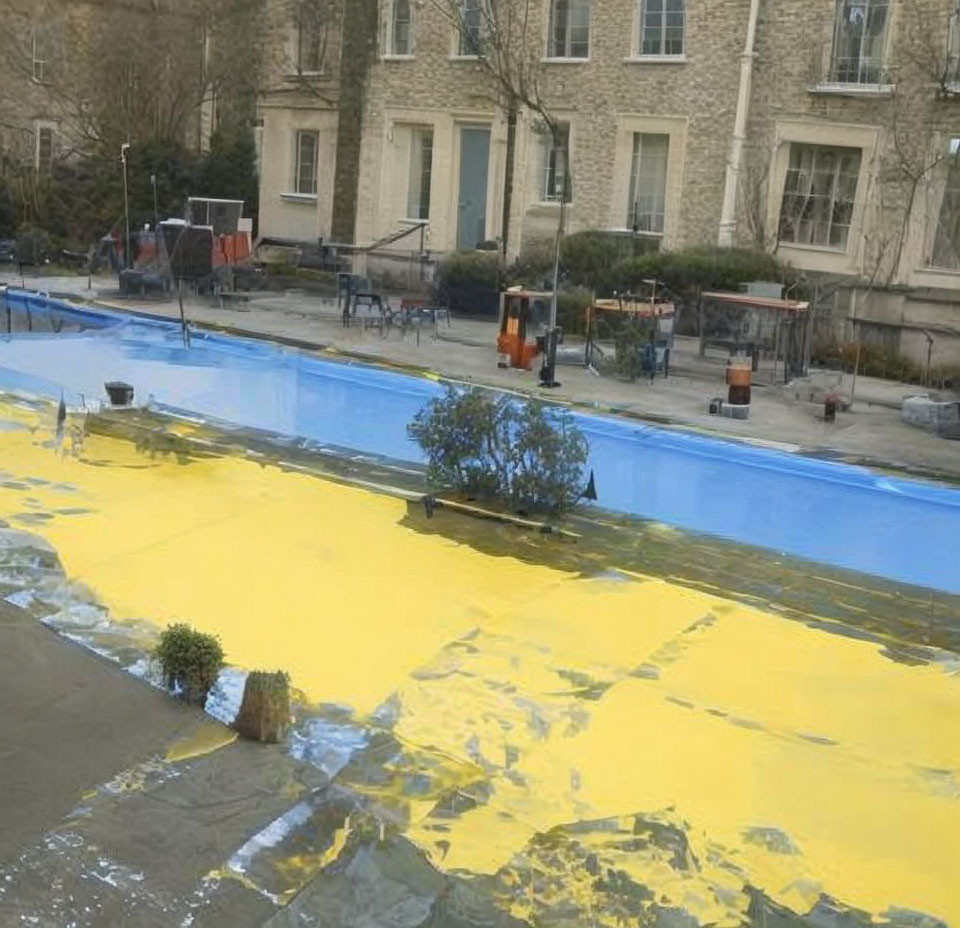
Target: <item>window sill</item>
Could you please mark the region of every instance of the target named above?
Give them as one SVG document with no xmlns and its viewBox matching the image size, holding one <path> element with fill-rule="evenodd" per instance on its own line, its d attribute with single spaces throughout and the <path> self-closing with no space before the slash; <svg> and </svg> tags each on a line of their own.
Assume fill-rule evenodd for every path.
<svg viewBox="0 0 960 928">
<path fill-rule="evenodd" d="M 670 64 L 683 64 L 687 63 L 687 58 L 684 53 L 679 55 L 641 55 L 629 56 L 623 59 L 625 63 L 642 65 L 645 64 L 657 65 Z"/>
<path fill-rule="evenodd" d="M 312 205 L 317 203 L 318 198 L 316 194 L 306 194 L 291 192 L 280 193 L 279 197 L 282 201 L 307 205 Z"/>
<path fill-rule="evenodd" d="M 635 231 L 631 228 L 623 227 L 613 227 L 609 231 L 616 234 L 633 238 L 641 238 L 662 239 L 666 232 L 642 231 Z"/>
<path fill-rule="evenodd" d="M 894 84 L 857 84 L 833 82 L 822 82 L 809 89 L 810 94 L 821 95 L 831 95 L 857 97 L 879 97 L 884 98 L 893 96 L 895 88 Z"/>
<path fill-rule="evenodd" d="M 779 248 L 833 256 L 838 257 L 844 257 L 848 255 L 848 247 L 838 247 L 796 243 L 789 242 L 781 240 L 779 243 Z"/>
<path fill-rule="evenodd" d="M 558 200 L 541 200 L 543 199 L 535 201 L 532 205 L 532 207 L 538 209 L 547 209 L 559 211 L 562 204 L 565 209 L 572 209 L 575 203 L 570 199 L 563 204 Z"/>
<path fill-rule="evenodd" d="M 381 61 L 394 62 L 410 61 L 415 60 L 415 54 L 385 54 L 381 56 Z"/>
<path fill-rule="evenodd" d="M 552 57 L 546 56 L 541 58 L 541 63 L 547 65 L 580 65 L 589 63 L 591 59 L 588 57 Z"/>
<path fill-rule="evenodd" d="M 476 55 L 451 54 L 450 60 L 456 62 L 474 63 L 480 61 L 480 56 Z"/>
</svg>

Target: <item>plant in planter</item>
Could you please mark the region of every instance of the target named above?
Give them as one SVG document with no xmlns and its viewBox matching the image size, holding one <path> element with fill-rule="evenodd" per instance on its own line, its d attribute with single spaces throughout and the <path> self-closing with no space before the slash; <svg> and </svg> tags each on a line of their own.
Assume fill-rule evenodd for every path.
<svg viewBox="0 0 960 928">
<path fill-rule="evenodd" d="M 535 511 L 560 514 L 574 505 L 582 493 L 588 444 L 567 410 L 535 401 L 523 402 L 513 397 L 475 388 L 459 389 L 449 386 L 444 394 L 430 402 L 408 426 L 408 434 L 422 447 L 428 461 L 427 478 L 433 486 L 449 488 L 468 497 L 506 504 L 519 511 Z"/>
<path fill-rule="evenodd" d="M 241 707 L 233 726 L 243 737 L 265 743 L 279 743 L 285 738 L 290 724 L 290 683 L 288 675 L 281 671 L 273 673 L 254 670 L 247 677 Z"/>
<path fill-rule="evenodd" d="M 193 630 L 187 623 L 176 623 L 171 625 L 161 634 L 156 656 L 162 668 L 165 684 L 169 690 L 178 692 L 185 701 L 192 705 L 203 706 L 224 664 L 224 653 L 218 637 Z"/>
</svg>

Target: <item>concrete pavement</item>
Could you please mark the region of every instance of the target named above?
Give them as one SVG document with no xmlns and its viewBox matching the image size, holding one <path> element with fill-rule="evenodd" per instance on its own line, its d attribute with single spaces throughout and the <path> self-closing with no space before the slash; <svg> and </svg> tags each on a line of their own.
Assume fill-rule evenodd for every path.
<svg viewBox="0 0 960 928">
<path fill-rule="evenodd" d="M 960 477 L 960 446 L 899 422 L 902 399 L 919 391 L 913 386 L 859 376 L 853 408 L 831 425 L 818 418 L 823 406 L 810 400 L 810 384 L 755 388 L 749 421 L 721 419 L 708 413 L 709 397 L 724 394 L 723 358 L 698 358 L 695 339 L 678 339 L 669 379 L 630 384 L 577 367 L 561 367 L 562 388 L 548 392 L 551 399 L 737 438 L 774 444 L 794 450 L 860 460 L 910 470 Z M 415 330 L 382 332 L 343 327 L 335 302 L 317 294 L 293 290 L 281 293 L 266 291 L 220 301 L 192 296 L 185 298 L 185 313 L 192 324 L 343 353 L 371 361 L 405 365 L 430 371 L 444 377 L 543 396 L 534 373 L 497 369 L 495 350 L 496 325 L 490 320 L 463 319 Z M 94 278 L 88 287 L 88 277 L 26 277 L 23 282 L 28 287 L 72 298 L 179 320 L 177 299 L 120 299 L 113 277 Z M 836 384 L 842 393 L 850 394 L 852 377 L 825 372 L 813 374 L 813 396 L 818 395 L 817 384 Z M 0 282 L 21 285 L 18 275 L 0 274 Z"/>
</svg>

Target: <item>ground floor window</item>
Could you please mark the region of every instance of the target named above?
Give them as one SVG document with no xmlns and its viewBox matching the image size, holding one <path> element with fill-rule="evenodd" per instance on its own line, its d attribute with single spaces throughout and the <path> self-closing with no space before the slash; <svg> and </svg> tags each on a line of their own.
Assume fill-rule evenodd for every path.
<svg viewBox="0 0 960 928">
<path fill-rule="evenodd" d="M 670 138 L 665 134 L 634 133 L 627 225 L 635 232 L 663 234 L 666 206 L 666 180 Z"/>
<path fill-rule="evenodd" d="M 411 131 L 410 160 L 410 169 L 407 208 L 407 218 L 421 220 L 429 220 L 432 182 L 433 152 L 434 133 L 432 128 L 424 127 L 413 127 Z"/>
<path fill-rule="evenodd" d="M 566 183 L 564 200 L 569 203 L 572 198 L 572 187 L 569 170 L 570 123 L 559 123 L 556 135 L 546 128 L 539 133 L 540 149 L 540 174 L 538 182 L 539 194 L 541 202 L 560 202 Z"/>
<path fill-rule="evenodd" d="M 932 266 L 951 269 L 960 269 L 960 137 L 950 140 L 945 166 L 946 170 L 946 181 L 938 217 L 933 249 L 930 262 Z"/>
<path fill-rule="evenodd" d="M 312 130 L 299 130 L 297 134 L 297 152 L 295 182 L 295 193 L 309 195 L 317 195 L 317 165 L 319 141 L 319 133 Z"/>
<path fill-rule="evenodd" d="M 790 159 L 782 200 L 779 232 L 781 241 L 790 244 L 809 245 L 846 250 L 853 214 L 861 164 L 861 150 L 854 148 L 839 148 L 793 143 L 790 149 Z"/>
</svg>

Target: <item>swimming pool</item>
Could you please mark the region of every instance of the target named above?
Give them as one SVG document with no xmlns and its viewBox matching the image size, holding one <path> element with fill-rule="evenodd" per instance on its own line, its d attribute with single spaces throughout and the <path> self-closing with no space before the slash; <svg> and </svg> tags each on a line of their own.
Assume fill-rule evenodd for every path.
<svg viewBox="0 0 960 928">
<path fill-rule="evenodd" d="M 855 467 L 608 417 L 574 413 L 592 448 L 589 464 L 596 474 L 601 507 L 822 562 L 952 593 L 960 593 L 960 574 L 954 553 L 960 534 L 960 491 L 936 484 L 898 478 Z M 6 306 L 13 314 L 29 312 L 38 322 L 32 331 L 0 335 L 0 389 L 25 391 L 78 404 L 103 397 L 103 381 L 123 379 L 135 385 L 137 403 L 151 401 L 211 419 L 403 461 L 420 462 L 420 451 L 406 436 L 406 424 L 443 386 L 431 380 L 366 365 L 328 360 L 263 341 L 194 331 L 189 349 L 183 346 L 179 324 L 144 316 L 76 308 L 44 296 L 13 290 L 6 292 Z"/>
</svg>

